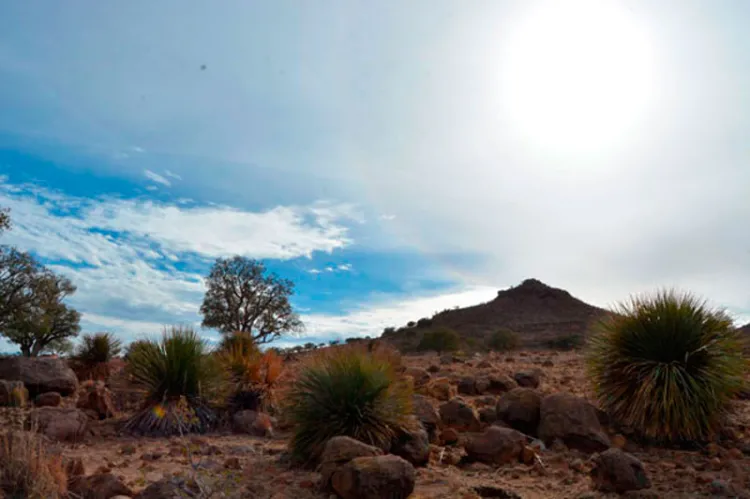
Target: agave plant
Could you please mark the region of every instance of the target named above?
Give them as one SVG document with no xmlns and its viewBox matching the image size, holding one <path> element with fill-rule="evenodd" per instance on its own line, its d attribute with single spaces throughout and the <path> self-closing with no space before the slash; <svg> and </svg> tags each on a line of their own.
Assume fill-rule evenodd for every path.
<svg viewBox="0 0 750 499">
<path fill-rule="evenodd" d="M 349 436 L 369 444 L 387 449 L 398 435 L 411 427 L 411 386 L 400 376 L 388 355 L 368 351 L 366 347 L 347 346 L 320 353 L 303 367 L 296 381 L 285 396 L 287 417 L 294 427 L 294 434 L 291 444 L 292 454 L 303 463 L 312 463 L 319 457 L 325 443 L 333 436 Z"/>
<path fill-rule="evenodd" d="M 661 291 L 651 296 L 637 297 L 617 307 L 616 313 L 606 320 L 590 339 L 587 354 L 588 367 L 601 407 L 616 421 L 637 431 L 645 437 L 663 441 L 700 440 L 710 435 L 721 421 L 730 401 L 742 387 L 747 364 L 742 355 L 742 341 L 725 311 L 709 308 L 705 302 L 690 294 L 681 294 L 674 291 Z"/>
<path fill-rule="evenodd" d="M 111 333 L 96 333 L 95 335 L 87 334 L 83 336 L 81 344 L 77 347 L 72 360 L 79 379 L 91 378 L 98 379 L 106 379 L 109 375 L 109 369 L 108 365 L 109 361 L 118 356 L 122 350 L 122 342 Z"/>
<path fill-rule="evenodd" d="M 174 327 L 169 331 L 165 331 L 160 341 L 144 340 L 129 352 L 127 369 L 134 382 L 146 388 L 147 394 L 143 409 L 132 417 L 126 424 L 126 429 L 145 434 L 170 435 L 191 432 L 204 432 L 216 424 L 216 417 L 207 400 L 207 395 L 217 393 L 222 383 L 222 372 L 208 351 L 206 343 L 190 328 Z"/>
</svg>

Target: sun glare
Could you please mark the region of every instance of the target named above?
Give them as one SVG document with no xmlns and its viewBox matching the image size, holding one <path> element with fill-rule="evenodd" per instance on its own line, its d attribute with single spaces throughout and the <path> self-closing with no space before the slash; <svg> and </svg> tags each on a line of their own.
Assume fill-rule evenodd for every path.
<svg viewBox="0 0 750 499">
<path fill-rule="evenodd" d="M 613 0 L 551 0 L 532 3 L 508 37 L 502 70 L 503 106 L 513 127 L 534 147 L 549 148 L 550 152 L 560 150 L 599 150 L 623 141 L 631 131 L 639 127 L 650 104 L 654 87 L 654 67 L 652 46 L 644 31 L 624 2 Z"/>
</svg>

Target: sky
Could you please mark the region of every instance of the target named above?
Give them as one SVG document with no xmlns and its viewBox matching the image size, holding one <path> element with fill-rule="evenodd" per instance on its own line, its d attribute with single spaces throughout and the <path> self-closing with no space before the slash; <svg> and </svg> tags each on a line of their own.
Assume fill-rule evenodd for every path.
<svg viewBox="0 0 750 499">
<path fill-rule="evenodd" d="M 159 332 L 168 324 L 199 324 L 204 277 L 214 259 L 238 254 L 263 260 L 271 270 L 297 283 L 293 304 L 307 326 L 303 337 L 284 339 L 279 345 L 369 335 L 445 309 L 490 300 L 497 292 L 532 276 L 598 306 L 609 306 L 634 294 L 669 286 L 690 290 L 731 311 L 739 323 L 750 321 L 750 140 L 750 37 L 743 20 L 750 18 L 748 2 L 574 0 L 432 1 L 204 2 L 189 0 L 60 3 L 34 0 L 0 5 L 0 206 L 11 207 L 14 227 L 1 241 L 35 253 L 47 266 L 70 277 L 79 289 L 69 302 L 81 312 L 84 332 L 112 331 L 127 341 Z"/>
</svg>

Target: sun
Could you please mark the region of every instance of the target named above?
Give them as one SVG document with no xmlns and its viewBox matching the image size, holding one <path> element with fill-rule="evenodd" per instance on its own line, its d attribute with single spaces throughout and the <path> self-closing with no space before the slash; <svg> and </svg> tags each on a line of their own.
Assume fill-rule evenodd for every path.
<svg viewBox="0 0 750 499">
<path fill-rule="evenodd" d="M 543 0 L 531 4 L 508 34 L 501 72 L 502 104 L 511 126 L 535 147 L 543 147 L 551 151 L 576 150 L 597 150 L 610 147 L 624 140 L 641 126 L 654 94 L 654 57 L 652 45 L 643 27 L 624 3 L 613 0 Z"/>
</svg>

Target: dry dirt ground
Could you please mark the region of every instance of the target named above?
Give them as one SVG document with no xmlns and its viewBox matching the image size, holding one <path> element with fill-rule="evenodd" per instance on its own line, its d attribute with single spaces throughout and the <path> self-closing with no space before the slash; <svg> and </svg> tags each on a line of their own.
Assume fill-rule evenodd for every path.
<svg viewBox="0 0 750 499">
<path fill-rule="evenodd" d="M 176 474 L 190 475 L 195 469 L 206 483 L 213 481 L 227 494 L 215 497 L 287 498 L 301 499 L 330 497 L 318 489 L 319 474 L 292 468 L 286 462 L 287 433 L 279 431 L 271 438 L 224 434 L 169 439 L 137 438 L 116 435 L 118 419 L 94 423 L 94 434 L 80 444 L 63 444 L 65 456 L 81 458 L 88 474 L 101 470 L 111 471 L 136 492 L 165 476 Z M 520 498 L 566 498 L 611 497 L 593 492 L 588 472 L 591 467 L 588 455 L 564 448 L 546 449 L 534 466 L 519 464 L 496 468 L 481 464 L 459 465 L 458 460 L 463 452 L 460 446 L 433 446 L 429 466 L 417 469 L 417 484 L 413 498 L 449 498 L 514 497 L 501 495 L 498 489 L 514 492 Z M 750 401 L 737 401 L 731 424 L 719 444 L 693 450 L 646 448 L 628 441 L 624 448 L 642 461 L 652 482 L 652 487 L 647 494 L 632 494 L 627 497 L 747 497 L 750 475 L 750 436 L 746 435 L 750 421 Z M 407 366 L 419 367 L 440 366 L 440 372 L 435 375 L 457 380 L 468 375 L 495 372 L 511 375 L 520 370 L 538 368 L 542 371 L 540 390 L 544 394 L 565 391 L 593 400 L 585 377 L 583 362 L 578 353 L 538 352 L 515 352 L 509 355 L 493 355 L 442 365 L 436 356 L 403 357 Z M 487 396 L 469 398 L 477 406 L 487 404 Z M 8 408 L 4 414 L 8 422 L 21 416 Z M 477 367 L 481 360 L 489 361 L 490 367 Z"/>
</svg>

